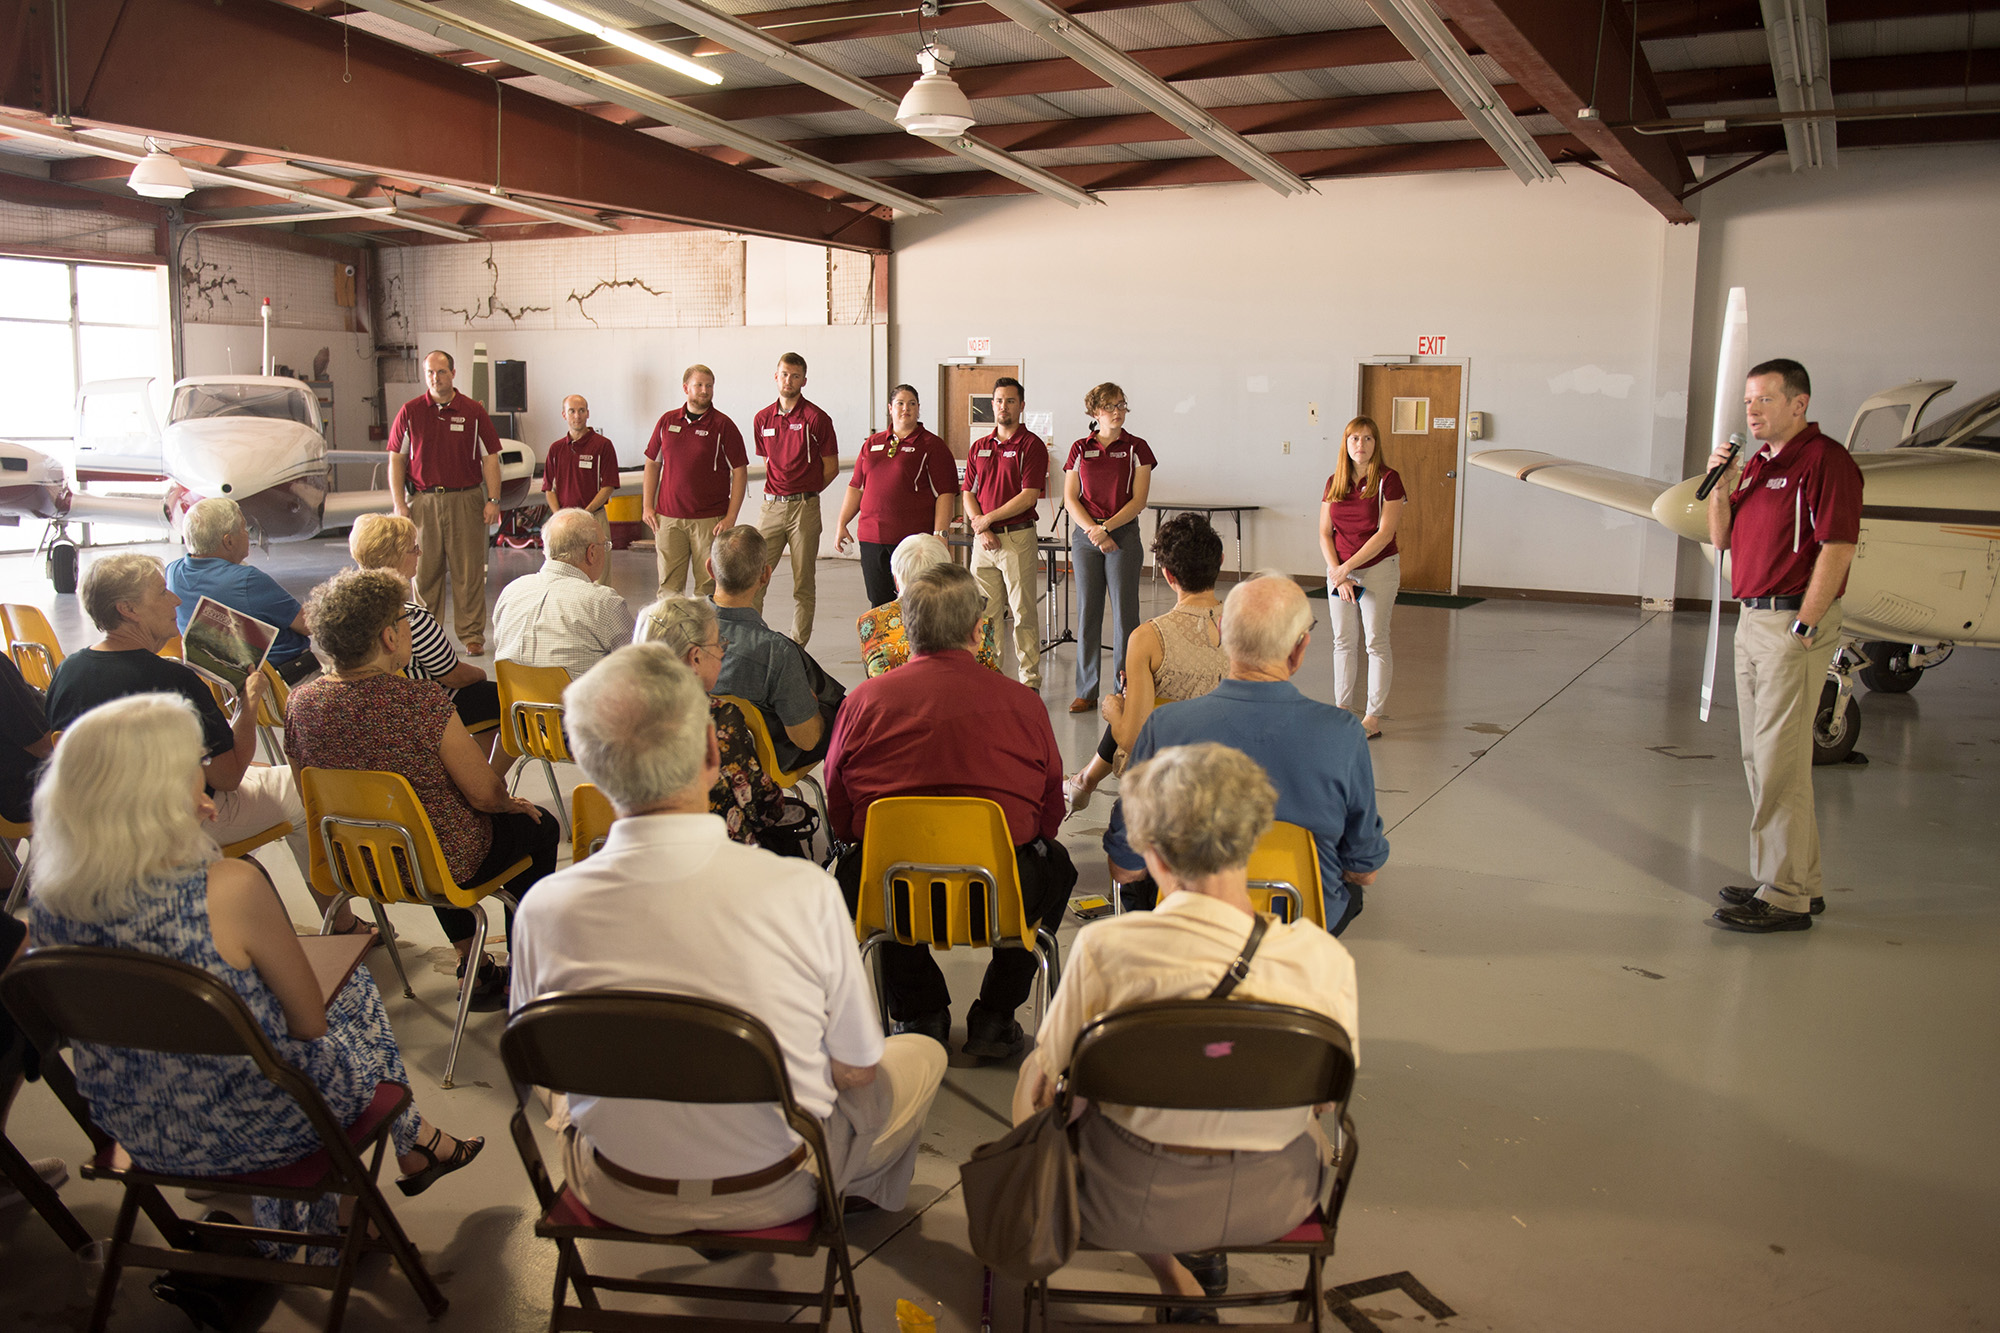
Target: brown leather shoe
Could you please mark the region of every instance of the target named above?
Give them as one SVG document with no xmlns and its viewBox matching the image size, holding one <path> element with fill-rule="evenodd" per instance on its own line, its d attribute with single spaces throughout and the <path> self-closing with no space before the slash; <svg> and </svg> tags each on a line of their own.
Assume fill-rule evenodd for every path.
<svg viewBox="0 0 2000 1333">
<path fill-rule="evenodd" d="M 1098 707 L 1097 700 L 1090 698 L 1076 697 L 1068 707 L 1069 714 L 1082 714 L 1095 711 Z"/>
</svg>

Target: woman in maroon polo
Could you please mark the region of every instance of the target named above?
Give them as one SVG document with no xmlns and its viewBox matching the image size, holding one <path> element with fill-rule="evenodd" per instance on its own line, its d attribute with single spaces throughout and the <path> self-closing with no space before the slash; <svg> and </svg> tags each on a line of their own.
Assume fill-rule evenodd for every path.
<svg viewBox="0 0 2000 1333">
<path fill-rule="evenodd" d="M 1376 421 L 1360 415 L 1345 426 L 1340 460 L 1324 491 L 1319 524 L 1320 543 L 1327 563 L 1330 614 L 1333 621 L 1336 704 L 1360 715 L 1369 739 L 1378 736 L 1393 672 L 1389 626 L 1400 583 L 1400 564 L 1396 536 L 1407 498 L 1398 473 L 1383 463 Z M 1368 687 L 1363 695 L 1360 669 L 1364 647 L 1368 663 Z"/>
<path fill-rule="evenodd" d="M 868 437 L 857 456 L 838 520 L 837 549 L 844 550 L 853 539 L 849 527 L 859 516 L 860 560 L 870 606 L 880 606 L 897 598 L 890 562 L 893 551 L 904 538 L 923 532 L 942 533 L 951 520 L 955 496 L 960 492 L 957 465 L 945 443 L 921 424 L 919 393 L 910 385 L 898 385 L 891 393 L 891 428 Z"/>
<path fill-rule="evenodd" d="M 1104 604 L 1107 584 L 1114 590 L 1113 681 L 1123 672 L 1128 641 L 1139 623 L 1139 587 L 1144 551 L 1137 520 L 1146 506 L 1155 458 L 1146 441 L 1123 431 L 1128 405 L 1124 390 L 1108 381 L 1088 391 L 1084 407 L 1094 422 L 1091 434 L 1073 443 L 1065 465 L 1064 502 L 1072 520 L 1071 551 L 1078 598 L 1078 644 L 1075 697 L 1068 711 L 1079 714 L 1097 708 Z"/>
</svg>

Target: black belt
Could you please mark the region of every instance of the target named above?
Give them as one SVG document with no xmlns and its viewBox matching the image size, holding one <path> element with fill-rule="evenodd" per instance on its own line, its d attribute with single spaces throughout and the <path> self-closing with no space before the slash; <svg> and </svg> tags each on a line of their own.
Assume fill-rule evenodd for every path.
<svg viewBox="0 0 2000 1333">
<path fill-rule="evenodd" d="M 795 502 L 818 499 L 819 492 L 780 494 L 767 491 L 764 498 L 768 502 Z"/>
<path fill-rule="evenodd" d="M 1033 518 L 1026 519 L 989 527 L 988 531 L 994 533 L 1001 533 L 1034 528 L 1037 520 Z"/>
<path fill-rule="evenodd" d="M 484 483 L 478 483 L 473 485 L 458 487 L 437 486 L 417 488 L 418 493 L 434 494 L 439 493 L 462 493 L 480 489 Z"/>
<path fill-rule="evenodd" d="M 1743 598 L 1739 599 L 1740 605 L 1745 608 L 1763 610 L 1794 611 L 1801 609 L 1803 602 L 1802 596 L 1768 596 Z"/>
</svg>

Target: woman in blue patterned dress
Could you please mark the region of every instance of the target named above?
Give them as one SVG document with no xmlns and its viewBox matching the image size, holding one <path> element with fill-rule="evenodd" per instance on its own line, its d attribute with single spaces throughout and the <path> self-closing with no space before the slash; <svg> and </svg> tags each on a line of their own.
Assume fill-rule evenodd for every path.
<svg viewBox="0 0 2000 1333">
<path fill-rule="evenodd" d="M 129 696 L 92 710 L 67 730 L 34 796 L 32 941 L 120 948 L 160 955 L 202 968 L 225 982 L 244 1000 L 280 1057 L 305 1072 L 344 1124 L 368 1108 L 381 1081 L 409 1083 L 373 977 L 361 968 L 323 1009 L 318 984 L 279 896 L 250 862 L 219 859 L 216 845 L 200 825 L 215 815 L 201 781 L 199 723 L 190 704 L 175 695 Z M 245 1057 L 163 1054 L 77 1043 L 76 1079 L 97 1120 L 140 1165 L 192 1174 L 232 1175 L 281 1167 L 320 1148 L 305 1114 Z M 478 1155 L 483 1139 L 457 1140 L 424 1121 L 412 1104 L 392 1131 L 405 1194 L 415 1194 Z M 257 1224 L 333 1232 L 336 1199 L 328 1195 L 307 1207 L 265 1197 L 255 1200 Z"/>
</svg>

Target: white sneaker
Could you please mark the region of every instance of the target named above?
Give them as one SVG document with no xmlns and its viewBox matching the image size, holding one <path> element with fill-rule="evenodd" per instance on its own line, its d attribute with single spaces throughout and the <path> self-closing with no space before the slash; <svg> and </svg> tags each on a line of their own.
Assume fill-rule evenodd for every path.
<svg viewBox="0 0 2000 1333">
<path fill-rule="evenodd" d="M 32 1168 L 51 1189 L 58 1189 L 69 1180 L 69 1171 L 63 1159 L 49 1158 L 31 1162 Z M 25 1201 L 25 1197 L 10 1184 L 0 1183 L 0 1208 L 8 1207 Z"/>
</svg>

